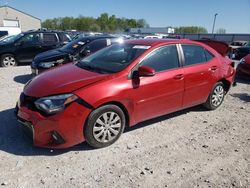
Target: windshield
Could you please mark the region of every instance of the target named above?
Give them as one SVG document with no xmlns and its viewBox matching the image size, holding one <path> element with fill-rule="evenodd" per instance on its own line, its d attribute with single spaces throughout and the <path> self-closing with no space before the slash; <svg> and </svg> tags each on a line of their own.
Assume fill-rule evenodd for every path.
<svg viewBox="0 0 250 188">
<path fill-rule="evenodd" d="M 130 44 L 115 44 L 111 46 L 103 49 L 85 58 L 78 63 L 77 62 L 77 66 L 81 67 L 81 68 L 96 72 L 103 73 L 115 73 L 120 71 L 124 69 L 134 60 L 138 57 L 145 51 L 151 47 L 149 46 Z"/>
<path fill-rule="evenodd" d="M 0 40 L 2 42 L 7 42 L 5 43 L 11 42 L 15 42 L 15 41 L 23 36 L 22 32 L 21 34 L 8 36 L 2 37 Z"/>
<path fill-rule="evenodd" d="M 71 42 L 67 44 L 60 48 L 60 50 L 68 53 L 74 53 L 79 50 L 82 46 L 86 44 L 87 40 L 86 42 L 86 39 L 80 38 L 82 39 L 78 39 Z"/>
</svg>

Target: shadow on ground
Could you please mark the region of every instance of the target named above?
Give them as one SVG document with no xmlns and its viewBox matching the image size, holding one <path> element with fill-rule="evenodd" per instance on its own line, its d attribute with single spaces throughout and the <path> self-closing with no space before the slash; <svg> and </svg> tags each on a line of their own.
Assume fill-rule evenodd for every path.
<svg viewBox="0 0 250 188">
<path fill-rule="evenodd" d="M 32 75 L 30 74 L 25 75 L 15 76 L 13 80 L 18 83 L 24 84 L 27 83 L 31 78 L 32 80 Z"/>
<path fill-rule="evenodd" d="M 134 130 L 148 126 L 159 122 L 164 121 L 168 119 L 174 118 L 178 116 L 184 115 L 190 112 L 200 112 L 207 111 L 207 109 L 201 105 L 200 105 L 193 107 L 179 111 L 169 114 L 165 115 L 155 118 L 139 123 L 136 125 L 132 127 L 127 128 L 126 127 L 125 132 L 129 132 Z"/>
<path fill-rule="evenodd" d="M 250 95 L 247 93 L 236 93 L 232 94 L 229 94 L 233 97 L 234 97 L 238 98 L 243 101 L 246 102 L 250 102 Z"/>
<path fill-rule="evenodd" d="M 19 126 L 21 126 L 17 121 L 14 112 L 14 108 L 0 112 L 0 118 L 1 122 L 0 127 L 0 150 L 11 154 L 23 156 L 54 156 L 63 154 L 68 152 L 75 151 L 86 151 L 93 149 L 85 143 L 83 143 L 68 149 L 60 149 L 54 150 L 39 148 L 32 146 L 32 144 L 25 139 Z M 191 108 L 170 114 L 166 115 L 156 118 L 140 123 L 133 127 L 127 128 L 124 133 L 129 132 L 158 122 L 188 113 L 191 111 L 206 111 L 202 106 L 197 106 Z"/>
<path fill-rule="evenodd" d="M 250 84 L 250 79 L 249 78 L 247 79 L 243 77 L 236 77 L 235 82 L 236 80 L 236 83 L 246 84 Z"/>
</svg>

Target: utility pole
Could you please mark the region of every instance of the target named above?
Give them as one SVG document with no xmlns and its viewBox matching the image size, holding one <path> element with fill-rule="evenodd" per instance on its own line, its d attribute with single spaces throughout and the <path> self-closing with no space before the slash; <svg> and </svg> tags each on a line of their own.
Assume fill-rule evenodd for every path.
<svg viewBox="0 0 250 188">
<path fill-rule="evenodd" d="M 212 35 L 214 32 L 215 24 L 217 15 L 219 14 L 217 12 L 214 16 L 213 26 L 212 31 Z"/>
</svg>

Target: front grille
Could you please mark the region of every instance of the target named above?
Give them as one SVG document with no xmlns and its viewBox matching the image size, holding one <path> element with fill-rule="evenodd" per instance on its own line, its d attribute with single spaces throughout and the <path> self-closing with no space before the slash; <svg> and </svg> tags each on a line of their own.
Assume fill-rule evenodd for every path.
<svg viewBox="0 0 250 188">
<path fill-rule="evenodd" d="M 35 102 L 38 98 L 28 96 L 23 93 L 21 93 L 20 98 L 20 106 L 24 106 L 33 111 L 38 109 L 36 107 L 35 105 Z"/>
</svg>

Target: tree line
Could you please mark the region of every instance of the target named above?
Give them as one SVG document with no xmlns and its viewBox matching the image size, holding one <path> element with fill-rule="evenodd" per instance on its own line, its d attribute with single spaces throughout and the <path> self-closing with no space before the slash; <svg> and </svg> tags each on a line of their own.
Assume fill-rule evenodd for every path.
<svg viewBox="0 0 250 188">
<path fill-rule="evenodd" d="M 60 30 L 71 30 L 86 31 L 103 32 L 107 32 L 124 31 L 125 29 L 138 27 L 139 28 L 149 27 L 148 26 L 147 22 L 143 19 L 138 19 L 118 18 L 114 15 L 109 16 L 107 13 L 103 13 L 97 18 L 90 17 L 80 16 L 76 18 L 72 17 L 63 17 L 51 19 L 46 19 L 43 23 L 42 21 L 42 26 L 43 28 Z"/>
<path fill-rule="evenodd" d="M 93 17 L 79 16 L 75 18 L 76 17 L 62 17 L 50 19 L 47 19 L 41 23 L 43 28 L 59 30 L 71 30 L 84 31 L 105 32 L 122 32 L 129 28 L 145 28 L 149 27 L 149 25 L 146 21 L 145 19 L 134 19 L 122 18 L 118 18 L 114 15 L 111 15 L 111 17 L 108 13 L 104 13 L 99 16 L 100 17 L 95 18 Z M 180 27 L 174 27 L 176 33 L 182 34 L 183 33 L 208 33 L 207 29 L 203 27 L 199 26 L 182 26 Z M 223 33 L 227 32 L 223 29 L 219 29 L 216 33 Z"/>
</svg>

